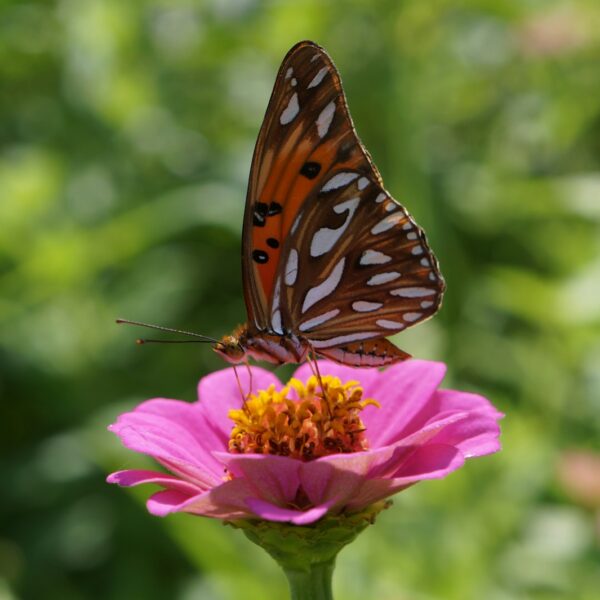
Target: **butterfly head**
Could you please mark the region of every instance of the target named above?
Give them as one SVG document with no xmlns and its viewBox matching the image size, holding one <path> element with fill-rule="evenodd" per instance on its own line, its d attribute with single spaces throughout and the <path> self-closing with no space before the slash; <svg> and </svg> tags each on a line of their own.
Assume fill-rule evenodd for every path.
<svg viewBox="0 0 600 600">
<path fill-rule="evenodd" d="M 234 334 L 224 336 L 222 339 L 213 345 L 213 350 L 223 358 L 223 359 L 232 364 L 237 364 L 243 361 L 246 356 L 246 350 L 240 340 L 239 336 Z"/>
</svg>

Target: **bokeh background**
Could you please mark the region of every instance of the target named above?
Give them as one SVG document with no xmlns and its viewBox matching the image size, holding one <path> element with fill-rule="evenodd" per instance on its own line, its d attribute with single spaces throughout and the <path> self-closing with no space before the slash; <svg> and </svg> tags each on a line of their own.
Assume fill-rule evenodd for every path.
<svg viewBox="0 0 600 600">
<path fill-rule="evenodd" d="M 487 394 L 505 413 L 502 453 L 476 461 L 444 481 L 424 483 L 398 496 L 392 509 L 340 556 L 334 583 L 338 598 L 392 600 L 583 600 L 600 598 L 600 468 L 596 454 L 600 449 L 600 6 L 597 0 L 352 0 L 347 2 L 227 0 L 83 0 L 39 1 L 3 0 L 0 6 L 0 471 L 0 599 L 142 599 L 212 600 L 285 598 L 287 585 L 275 565 L 239 533 L 213 521 L 185 516 L 149 517 L 143 506 L 149 490 L 124 491 L 103 483 L 110 470 L 145 465 L 144 459 L 122 449 L 105 427 L 120 412 L 154 395 L 193 400 L 198 377 L 223 365 L 205 346 L 134 346 L 138 331 L 113 325 L 118 315 L 222 336 L 245 318 L 240 271 L 240 232 L 251 153 L 280 60 L 294 43 L 307 37 L 325 45 L 341 71 L 355 123 L 391 191 L 425 227 L 449 285 L 440 315 L 395 340 L 417 356 L 449 363 L 447 384 Z"/>
</svg>

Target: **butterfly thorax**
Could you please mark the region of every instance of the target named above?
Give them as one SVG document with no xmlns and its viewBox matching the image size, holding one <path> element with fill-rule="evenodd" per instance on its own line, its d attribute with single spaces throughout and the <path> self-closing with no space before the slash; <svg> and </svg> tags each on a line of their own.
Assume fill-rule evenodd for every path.
<svg viewBox="0 0 600 600">
<path fill-rule="evenodd" d="M 266 330 L 262 330 L 247 324 L 239 326 L 231 335 L 225 336 L 214 346 L 214 350 L 228 362 L 232 364 L 242 363 L 248 356 L 258 360 L 262 360 L 275 364 L 298 363 L 302 362 L 306 359 L 310 346 L 305 339 L 290 333 L 282 335 Z"/>
</svg>

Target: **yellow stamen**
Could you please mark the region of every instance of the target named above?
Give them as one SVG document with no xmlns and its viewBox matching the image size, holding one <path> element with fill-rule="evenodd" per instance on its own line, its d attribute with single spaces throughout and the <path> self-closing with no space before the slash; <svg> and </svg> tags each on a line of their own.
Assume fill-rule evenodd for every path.
<svg viewBox="0 0 600 600">
<path fill-rule="evenodd" d="M 362 399 L 363 390 L 355 380 L 342 384 L 338 377 L 322 376 L 322 390 L 317 377 L 311 376 L 305 385 L 293 377 L 282 390 L 277 391 L 274 385 L 249 396 L 243 408 L 229 411 L 229 416 L 234 423 L 229 442 L 229 450 L 233 453 L 255 453 L 283 455 L 307 461 L 326 455 L 364 451 L 368 448 L 364 425 L 359 414 L 368 405 L 380 406 L 374 399 Z M 289 396 L 292 390 L 297 398 Z"/>
</svg>

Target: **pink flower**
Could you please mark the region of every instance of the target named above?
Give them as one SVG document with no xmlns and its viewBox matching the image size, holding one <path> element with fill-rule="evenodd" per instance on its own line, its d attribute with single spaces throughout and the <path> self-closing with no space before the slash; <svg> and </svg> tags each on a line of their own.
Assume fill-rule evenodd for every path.
<svg viewBox="0 0 600 600">
<path fill-rule="evenodd" d="M 445 364 L 411 359 L 381 372 L 374 369 L 355 369 L 324 361 L 319 362 L 320 373 L 338 377 L 342 382 L 359 381 L 365 397 L 375 399 L 381 406 L 365 403 L 358 408 L 361 426 L 343 439 L 361 439 L 358 451 L 322 455 L 310 461 L 277 454 L 234 453 L 230 436 L 234 423 L 228 415 L 231 409 L 241 408 L 240 392 L 232 368 L 206 375 L 199 383 L 199 401 L 194 403 L 162 399 L 149 400 L 121 416 L 109 429 L 118 435 L 126 447 L 151 456 L 172 474 L 142 470 L 126 470 L 111 474 L 107 481 L 124 486 L 152 483 L 163 488 L 148 500 L 148 511 L 161 517 L 173 512 L 183 512 L 223 519 L 255 518 L 303 525 L 313 523 L 325 515 L 358 511 L 422 480 L 441 478 L 462 466 L 466 459 L 499 451 L 499 420 L 502 416 L 485 397 L 467 392 L 437 389 L 445 374 Z M 259 367 L 251 367 L 253 390 L 281 389 L 282 385 L 275 375 Z M 313 373 L 305 363 L 294 373 L 297 379 L 305 383 Z M 249 389 L 251 380 L 245 368 L 238 370 L 243 389 Z M 287 397 L 298 398 L 293 388 Z"/>
</svg>

